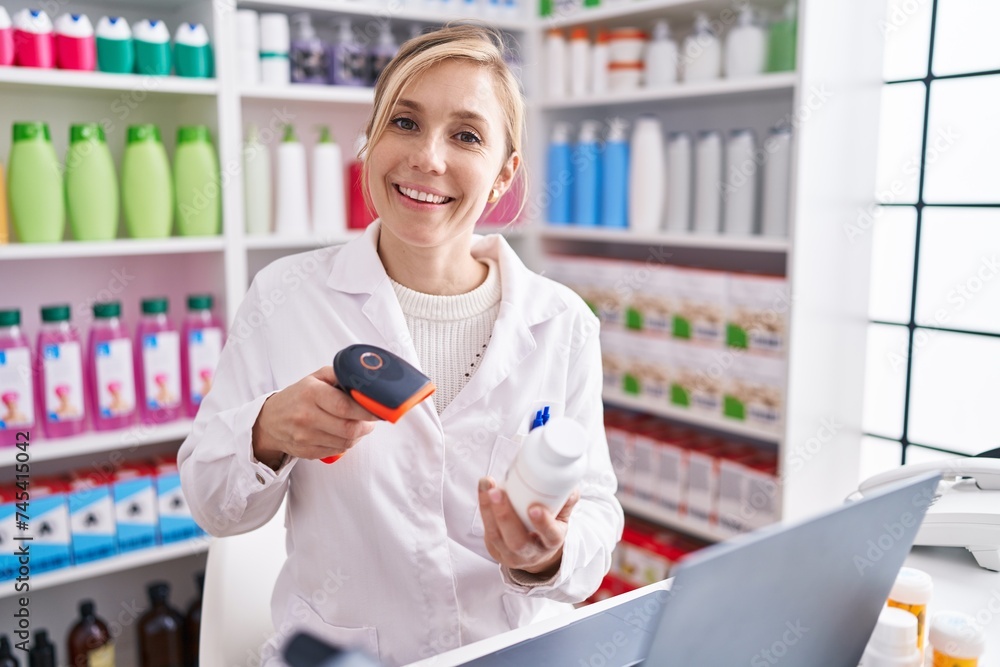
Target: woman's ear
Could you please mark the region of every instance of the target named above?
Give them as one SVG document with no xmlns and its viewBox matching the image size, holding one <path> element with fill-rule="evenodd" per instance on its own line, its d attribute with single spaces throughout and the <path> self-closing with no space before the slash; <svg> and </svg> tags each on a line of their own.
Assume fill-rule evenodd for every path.
<svg viewBox="0 0 1000 667">
<path fill-rule="evenodd" d="M 500 173 L 494 183 L 494 188 L 499 189 L 501 197 L 511 187 L 513 180 L 520 165 L 520 157 L 517 152 L 512 152 L 501 169 Z"/>
</svg>

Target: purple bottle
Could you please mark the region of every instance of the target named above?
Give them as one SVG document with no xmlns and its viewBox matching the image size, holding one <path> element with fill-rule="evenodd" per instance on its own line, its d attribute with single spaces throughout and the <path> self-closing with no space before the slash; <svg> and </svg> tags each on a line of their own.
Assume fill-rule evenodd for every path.
<svg viewBox="0 0 1000 667">
<path fill-rule="evenodd" d="M 89 402 L 84 377 L 84 350 L 78 333 L 70 322 L 70 305 L 55 305 L 41 308 L 42 326 L 38 338 L 37 368 L 38 386 L 36 392 L 44 433 L 47 438 L 57 438 L 77 435 L 85 431 L 87 426 L 86 406 Z"/>
<path fill-rule="evenodd" d="M 168 318 L 168 298 L 149 298 L 141 300 L 142 315 L 137 330 L 135 355 L 136 374 L 142 424 L 160 424 L 176 420 L 181 416 L 181 388 L 180 335 Z"/>
<path fill-rule="evenodd" d="M 380 31 L 378 42 L 370 49 L 368 74 L 370 78 L 368 84 L 374 86 L 382 72 L 392 59 L 397 55 L 399 48 L 395 41 L 391 28 L 390 22 L 387 19 L 380 27 Z"/>
<path fill-rule="evenodd" d="M 120 319 L 121 306 L 119 302 L 95 303 L 93 310 L 95 320 L 91 328 L 88 347 L 88 372 L 90 407 L 94 429 L 98 431 L 126 428 L 134 423 L 137 415 L 134 360 L 132 341 L 125 326 Z"/>
<path fill-rule="evenodd" d="M 299 13 L 291 16 L 292 31 L 294 35 L 290 50 L 290 75 L 292 83 L 317 84 L 326 84 L 328 66 L 326 48 L 323 42 L 317 35 L 311 21 L 310 13 Z"/>
<path fill-rule="evenodd" d="M 212 314 L 213 300 L 212 295 L 190 295 L 187 300 L 188 312 L 183 325 L 182 366 L 182 382 L 185 410 L 188 416 L 195 417 L 202 401 L 211 387 L 215 372 L 224 342 L 224 332 L 221 322 Z"/>
<path fill-rule="evenodd" d="M 368 60 L 363 46 L 355 40 L 349 20 L 345 19 L 339 23 L 338 37 L 330 50 L 329 65 L 330 83 L 334 85 L 357 86 L 367 86 L 370 79 L 368 75 Z"/>
<path fill-rule="evenodd" d="M 12 446 L 17 443 L 17 433 L 31 430 L 36 422 L 32 358 L 30 344 L 20 327 L 20 309 L 10 310 L 0 310 L 0 447 Z"/>
</svg>

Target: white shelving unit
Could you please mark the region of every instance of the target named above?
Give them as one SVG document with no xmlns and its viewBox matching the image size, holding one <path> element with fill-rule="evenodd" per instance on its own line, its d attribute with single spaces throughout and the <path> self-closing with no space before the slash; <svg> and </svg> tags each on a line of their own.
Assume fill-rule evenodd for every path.
<svg viewBox="0 0 1000 667">
<path fill-rule="evenodd" d="M 680 531 L 709 542 L 717 542 L 730 538 L 732 534 L 702 523 L 693 521 L 684 516 L 680 516 L 666 511 L 657 504 L 625 494 L 619 493 L 617 497 L 625 512 L 665 527 Z"/>
<path fill-rule="evenodd" d="M 684 247 L 711 250 L 732 250 L 744 252 L 776 253 L 781 254 L 788 252 L 789 244 L 787 239 L 755 236 L 739 237 L 719 235 L 711 236 L 701 236 L 693 234 L 658 233 L 639 233 L 626 229 L 591 228 L 571 225 L 561 226 L 550 225 L 538 230 L 538 234 L 542 240 L 562 240 L 586 242 L 601 244 L 620 244 L 642 246 Z"/>
<path fill-rule="evenodd" d="M 157 426 L 138 425 L 125 430 L 86 433 L 78 436 L 53 440 L 33 439 L 29 447 L 30 463 L 79 457 L 97 453 L 126 449 L 136 449 L 144 446 L 183 440 L 190 431 L 193 421 L 186 419 L 171 423 Z M 10 466 L 15 463 L 19 449 L 11 447 L 0 449 L 0 466 Z"/>
<path fill-rule="evenodd" d="M 214 96 L 219 93 L 218 81 L 211 79 L 197 79 L 172 76 L 148 76 L 129 74 L 109 74 L 98 72 L 81 72 L 10 67 L 0 67 L 0 91 L 10 95 L 16 95 L 21 87 L 40 87 L 64 89 L 71 91 L 87 89 L 102 91 L 143 91 L 152 95 L 170 94 L 179 95 L 201 95 Z"/>
<path fill-rule="evenodd" d="M 240 95 L 243 99 L 251 99 L 281 101 L 298 101 L 319 102 L 335 104 L 347 104 L 372 105 L 374 98 L 374 91 L 370 88 L 360 88 L 337 86 L 291 84 L 287 86 L 261 86 L 242 89 Z"/>
</svg>

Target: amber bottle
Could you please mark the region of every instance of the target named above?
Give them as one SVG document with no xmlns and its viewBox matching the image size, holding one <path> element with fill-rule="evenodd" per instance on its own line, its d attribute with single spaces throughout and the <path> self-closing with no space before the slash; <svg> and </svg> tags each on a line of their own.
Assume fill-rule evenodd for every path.
<svg viewBox="0 0 1000 667">
<path fill-rule="evenodd" d="M 80 603 L 80 620 L 71 628 L 67 641 L 67 645 L 70 667 L 115 667 L 114 648 L 107 626 L 103 620 L 96 616 L 94 604 L 92 600 L 85 600 Z"/>
<path fill-rule="evenodd" d="M 0 637 L 0 667 L 19 667 L 19 663 L 14 657 L 11 651 L 11 647 L 8 636 L 4 635 Z"/>
<path fill-rule="evenodd" d="M 168 604 L 169 584 L 162 582 L 155 582 L 147 586 L 151 607 L 140 619 L 138 627 L 139 641 L 139 667 L 184 667 L 183 637 L 184 617 Z"/>
</svg>

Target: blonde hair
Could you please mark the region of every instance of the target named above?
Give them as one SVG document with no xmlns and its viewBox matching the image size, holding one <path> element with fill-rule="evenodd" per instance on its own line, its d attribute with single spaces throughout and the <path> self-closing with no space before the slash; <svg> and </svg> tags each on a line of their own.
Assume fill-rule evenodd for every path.
<svg viewBox="0 0 1000 667">
<path fill-rule="evenodd" d="M 381 73 L 375 87 L 373 109 L 365 130 L 365 140 L 361 150 L 362 162 L 362 189 L 368 208 L 374 210 L 369 191 L 369 169 L 368 158 L 371 147 L 376 145 L 388 126 L 393 110 L 407 85 L 435 65 L 448 60 L 464 60 L 484 67 L 492 74 L 504 121 L 507 149 L 503 164 L 516 152 L 522 158 L 519 171 L 515 176 L 525 182 L 523 159 L 523 137 L 525 122 L 525 102 L 517 79 L 503 58 L 506 48 L 502 34 L 496 30 L 472 24 L 448 24 L 440 29 L 414 37 L 403 44 L 398 53 Z M 524 208 L 527 195 L 526 188 L 522 188 L 516 218 Z"/>
</svg>

